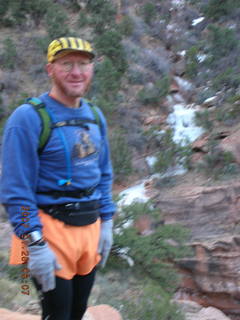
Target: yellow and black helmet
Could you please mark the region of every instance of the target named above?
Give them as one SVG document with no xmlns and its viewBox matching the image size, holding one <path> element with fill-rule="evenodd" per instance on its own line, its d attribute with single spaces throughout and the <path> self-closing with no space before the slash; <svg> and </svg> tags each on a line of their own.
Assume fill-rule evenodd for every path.
<svg viewBox="0 0 240 320">
<path fill-rule="evenodd" d="M 90 43 L 87 41 L 80 38 L 74 37 L 63 37 L 56 39 L 51 42 L 48 47 L 47 59 L 50 63 L 57 59 L 58 58 L 62 57 L 70 52 L 81 52 L 86 53 L 92 58 L 96 57 L 95 56 L 95 55 L 92 48 Z"/>
</svg>

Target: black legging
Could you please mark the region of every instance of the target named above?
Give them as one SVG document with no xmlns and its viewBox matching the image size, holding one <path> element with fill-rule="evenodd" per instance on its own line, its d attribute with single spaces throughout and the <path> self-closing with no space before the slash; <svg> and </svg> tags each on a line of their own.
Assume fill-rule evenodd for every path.
<svg viewBox="0 0 240 320">
<path fill-rule="evenodd" d="M 96 267 L 89 274 L 82 276 L 78 275 L 74 276 L 72 280 L 66 280 L 60 277 L 56 277 L 56 289 L 46 292 L 45 293 L 41 291 L 41 286 L 33 279 L 34 284 L 37 289 L 40 296 L 42 311 L 42 320 L 81 320 L 86 310 L 87 306 L 88 299 L 95 279 Z"/>
</svg>

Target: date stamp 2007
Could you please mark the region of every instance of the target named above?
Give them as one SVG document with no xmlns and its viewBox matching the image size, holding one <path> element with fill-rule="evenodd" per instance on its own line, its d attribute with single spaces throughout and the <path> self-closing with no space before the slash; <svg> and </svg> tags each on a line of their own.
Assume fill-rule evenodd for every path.
<svg viewBox="0 0 240 320">
<path fill-rule="evenodd" d="M 29 257 L 29 253 L 25 244 L 23 240 L 27 238 L 28 235 L 27 234 L 22 236 L 21 257 L 22 265 L 23 267 L 21 271 L 21 293 L 24 294 L 29 295 L 30 293 L 30 284 L 29 286 L 30 271 L 28 267 L 27 266 L 28 259 Z M 29 219 L 30 209 L 31 208 L 22 206 L 21 209 L 21 214 L 22 226 L 26 228 L 26 229 L 29 228 Z"/>
</svg>

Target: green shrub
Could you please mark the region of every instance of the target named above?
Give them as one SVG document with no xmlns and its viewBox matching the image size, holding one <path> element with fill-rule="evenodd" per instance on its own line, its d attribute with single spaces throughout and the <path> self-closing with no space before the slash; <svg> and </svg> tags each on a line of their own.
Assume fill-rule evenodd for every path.
<svg viewBox="0 0 240 320">
<path fill-rule="evenodd" d="M 220 152 L 222 153 L 215 152 L 217 153 L 212 152 L 204 157 L 204 162 L 200 168 L 201 169 L 203 169 L 205 173 L 208 177 L 212 177 L 216 180 L 222 178 L 227 175 L 234 175 L 238 173 L 239 173 L 239 167 L 235 162 L 233 156 L 230 152 Z"/>
<path fill-rule="evenodd" d="M 233 104 L 227 108 L 223 108 L 221 107 L 217 108 L 215 115 L 216 120 L 224 124 L 224 125 L 231 126 L 234 124 L 238 123 L 240 119 L 240 104 L 238 103 L 234 103 L 236 104 Z"/>
<path fill-rule="evenodd" d="M 121 255 L 122 249 L 127 248 L 127 252 L 126 255 L 134 261 L 134 265 L 135 272 L 139 272 L 153 280 L 157 281 L 162 288 L 170 293 L 174 291 L 178 283 L 178 277 L 173 266 L 175 259 L 183 257 L 190 253 L 190 249 L 186 247 L 185 243 L 189 233 L 186 229 L 177 224 L 165 225 L 160 224 L 161 218 L 159 209 L 155 208 L 152 203 L 149 202 L 145 203 L 135 202 L 128 206 L 124 206 L 115 221 L 115 230 L 117 230 L 114 236 L 114 244 L 113 253 Z M 154 227 L 152 231 L 141 236 L 135 226 L 135 222 L 140 218 L 146 216 L 148 217 Z"/>
<path fill-rule="evenodd" d="M 134 24 L 131 18 L 129 17 L 131 16 L 124 16 L 121 22 L 118 27 L 120 32 L 125 36 L 131 36 L 133 32 L 134 28 Z"/>
<path fill-rule="evenodd" d="M 95 105 L 99 106 L 108 119 L 108 124 L 111 125 L 111 118 L 114 113 L 114 112 L 116 108 L 116 101 L 113 99 L 107 99 L 100 95 L 94 96 L 92 97 L 90 94 L 89 98 Z"/>
<path fill-rule="evenodd" d="M 48 8 L 45 19 L 46 28 L 49 36 L 52 39 L 60 37 L 69 35 L 69 31 L 67 23 L 67 15 L 63 8 L 60 6 L 56 4 L 51 4 Z"/>
<path fill-rule="evenodd" d="M 208 26 L 209 31 L 208 38 L 210 55 L 211 53 L 213 62 L 217 59 L 225 56 L 235 49 L 239 46 L 239 42 L 236 36 L 236 32 L 234 30 L 222 27 L 217 26 L 213 24 L 212 24 Z"/>
<path fill-rule="evenodd" d="M 169 77 L 170 76 L 166 75 L 161 79 L 156 81 L 155 85 L 154 86 L 150 88 L 144 87 L 138 94 L 138 100 L 143 104 L 149 104 L 158 105 L 165 96 L 169 93 L 170 81 Z"/>
<path fill-rule="evenodd" d="M 98 14 L 102 12 L 102 8 L 105 6 L 110 5 L 110 2 L 107 0 L 88 0 L 87 2 L 86 9 L 90 11 L 91 13 Z"/>
<path fill-rule="evenodd" d="M 65 4 L 67 8 L 69 8 L 73 10 L 73 12 L 75 12 L 80 9 L 80 10 L 82 9 L 81 6 L 81 2 L 78 1 L 80 0 L 65 0 Z"/>
<path fill-rule="evenodd" d="M 167 96 L 169 92 L 170 86 L 170 79 L 168 75 L 166 75 L 161 78 L 163 79 L 159 79 L 156 83 L 156 85 L 159 91 L 159 95 L 160 99 L 161 99 Z"/>
<path fill-rule="evenodd" d="M 239 8 L 239 1 L 237 0 L 209 0 L 207 4 L 202 7 L 203 14 L 207 16 L 209 18 L 215 20 L 217 20 L 222 17 L 226 17 L 232 14 L 235 10 Z"/>
<path fill-rule="evenodd" d="M 195 113 L 195 117 L 194 121 L 196 125 L 205 129 L 209 131 L 210 130 L 212 130 L 213 126 L 213 122 L 211 118 L 210 117 L 210 112 L 207 110 L 203 110 L 205 111 L 198 111 Z"/>
<path fill-rule="evenodd" d="M 142 104 L 151 104 L 156 105 L 161 102 L 160 101 L 158 89 L 155 85 L 154 87 L 150 88 L 146 88 L 144 87 L 138 94 L 138 99 L 141 103 Z"/>
<path fill-rule="evenodd" d="M 240 100 L 240 94 L 235 94 L 237 95 L 230 96 L 227 100 L 227 102 L 234 104 L 234 103 L 238 102 L 239 104 Z"/>
<path fill-rule="evenodd" d="M 137 298 L 126 301 L 123 307 L 124 314 L 126 314 L 126 320 L 140 320 L 139 315 L 141 315 L 141 319 L 148 320 L 184 320 L 185 318 L 184 316 L 177 306 L 166 293 L 164 293 L 156 282 L 150 282 L 149 280 L 145 280 L 144 286 L 142 289 L 141 293 L 138 294 Z"/>
<path fill-rule="evenodd" d="M 89 99 L 97 105 L 99 105 L 101 109 L 108 118 L 109 122 L 111 122 L 111 118 L 116 108 L 118 102 L 117 93 L 120 87 L 121 78 L 119 73 L 116 69 L 111 60 L 106 56 L 103 61 L 96 66 L 95 75 L 91 90 L 89 93 Z"/>
<path fill-rule="evenodd" d="M 144 21 L 148 24 L 150 24 L 156 16 L 157 13 L 155 4 L 151 3 L 153 2 L 149 2 L 144 4 L 141 11 L 141 15 L 143 16 Z"/>
<path fill-rule="evenodd" d="M 6 38 L 3 42 L 3 52 L 2 56 L 3 60 L 3 66 L 4 68 L 13 70 L 15 67 L 17 60 L 17 53 L 16 46 L 14 42 L 11 38 Z"/>
<path fill-rule="evenodd" d="M 27 18 L 27 15 L 30 15 L 33 21 L 38 25 L 45 14 L 50 3 L 49 0 L 4 0 L 0 5 L 0 21 L 2 21 L 3 25 L 9 26 L 16 25 L 20 25 L 24 24 Z"/>
<path fill-rule="evenodd" d="M 181 164 L 183 167 L 188 168 L 190 167 L 190 159 L 191 153 L 192 155 L 191 148 L 188 146 L 182 146 L 178 144 L 173 141 L 173 131 L 169 128 L 161 137 L 158 145 L 158 149 L 161 150 L 156 155 L 156 161 L 153 168 L 154 172 L 163 173 L 168 169 L 177 165 Z"/>
<path fill-rule="evenodd" d="M 50 3 L 49 0 L 25 0 L 24 3 L 24 5 L 26 12 L 30 13 L 31 16 L 37 25 L 39 24 L 41 20 L 45 15 L 49 6 Z"/>
<path fill-rule="evenodd" d="M 79 17 L 78 20 L 78 25 L 81 29 L 81 27 L 85 27 L 89 22 L 89 19 L 85 11 L 80 11 Z"/>
<path fill-rule="evenodd" d="M 86 7 L 87 10 L 91 15 L 90 23 L 94 28 L 95 33 L 99 34 L 103 33 L 106 29 L 114 28 L 115 22 L 116 9 L 110 0 L 89 0 Z"/>
<path fill-rule="evenodd" d="M 21 271 L 23 267 L 22 265 L 14 266 L 8 264 L 8 260 L 6 256 L 3 254 L 1 254 L 0 259 L 1 273 L 1 277 L 3 277 L 3 275 L 8 279 L 6 280 L 11 280 L 20 282 L 21 280 Z"/>
<path fill-rule="evenodd" d="M 5 250 L 1 252 L 0 259 L 0 307 L 8 308 L 11 309 L 15 309 L 26 305 L 29 300 L 29 295 L 21 294 L 21 285 L 22 273 L 23 265 L 15 266 L 9 266 L 8 263 L 8 257 L 7 259 L 8 254 L 4 252 Z M 29 277 L 27 280 L 27 284 L 30 288 L 31 297 L 33 293 L 32 290 L 32 285 Z M 36 298 L 35 292 L 33 297 Z"/>
<path fill-rule="evenodd" d="M 240 84 L 240 76 L 238 70 L 237 70 L 234 68 L 228 68 L 223 72 L 219 73 L 213 80 L 213 88 L 217 91 L 222 89 L 223 87 L 228 88 L 238 88 Z"/>
<path fill-rule="evenodd" d="M 35 40 L 37 46 L 42 52 L 46 54 L 47 52 L 48 47 L 49 43 L 54 39 L 52 38 L 50 38 L 49 35 L 44 36 L 36 37 Z"/>
<path fill-rule="evenodd" d="M 203 157 L 203 160 L 201 164 L 199 164 L 198 169 L 206 174 L 206 176 L 210 177 L 216 180 L 229 176 L 239 173 L 239 167 L 236 163 L 233 154 L 230 152 L 221 150 L 217 145 L 217 143 L 211 136 L 208 145 L 209 152 Z"/>
<path fill-rule="evenodd" d="M 119 31 L 112 29 L 114 30 L 108 30 L 101 35 L 96 37 L 94 41 L 96 49 L 97 50 L 99 54 L 105 55 L 112 60 L 113 63 L 116 68 L 119 72 L 123 73 L 126 71 L 127 67 L 127 63 L 125 53 L 123 47 L 121 43 L 122 37 Z"/>
<path fill-rule="evenodd" d="M 129 83 L 134 85 L 137 84 L 145 84 L 145 73 L 142 71 L 134 69 L 136 68 L 132 68 L 128 70 L 128 75 L 127 75 Z"/>
<path fill-rule="evenodd" d="M 186 75 L 191 78 L 194 78 L 198 72 L 199 64 L 197 57 L 198 51 L 199 53 L 199 48 L 196 46 L 194 46 L 189 49 L 188 50 L 186 54 Z"/>
<path fill-rule="evenodd" d="M 133 172 L 133 169 L 131 161 L 132 155 L 126 139 L 122 131 L 118 130 L 114 130 L 110 135 L 110 139 L 111 153 L 115 179 L 116 182 L 125 181 L 127 180 L 129 175 Z"/>
<path fill-rule="evenodd" d="M 9 5 L 9 20 L 11 20 L 12 24 L 15 25 L 19 25 L 23 23 L 24 22 L 26 13 L 23 1 L 21 0 L 10 0 Z"/>
<path fill-rule="evenodd" d="M 9 8 L 9 4 L 10 0 L 4 0 L 6 1 L 1 1 L 0 4 L 0 21 L 1 23 L 4 16 L 7 12 Z"/>
<path fill-rule="evenodd" d="M 107 99 L 114 99 L 115 94 L 116 94 L 119 89 L 120 85 L 119 80 L 120 82 L 120 76 L 118 71 L 111 60 L 107 57 L 105 57 L 103 61 L 96 66 L 95 79 L 96 85 L 96 89 L 98 96 L 99 94 L 103 97 Z"/>
</svg>

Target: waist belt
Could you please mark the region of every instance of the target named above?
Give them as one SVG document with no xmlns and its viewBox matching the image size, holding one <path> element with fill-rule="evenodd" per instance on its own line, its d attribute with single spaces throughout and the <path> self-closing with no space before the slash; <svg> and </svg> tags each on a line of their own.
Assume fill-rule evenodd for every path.
<svg viewBox="0 0 240 320">
<path fill-rule="evenodd" d="M 78 198 L 79 199 L 84 197 L 88 197 L 94 193 L 95 189 L 95 187 L 93 188 L 76 190 L 74 191 L 63 191 L 59 190 L 41 191 L 37 191 L 37 194 L 42 194 L 49 195 L 55 198 L 68 197 Z"/>
<path fill-rule="evenodd" d="M 94 223 L 98 219 L 99 215 L 99 211 L 100 205 L 98 200 L 93 201 L 85 202 L 74 202 L 62 204 L 50 205 L 47 206 L 41 205 L 38 207 L 46 213 L 55 218 L 69 225 L 77 226 L 81 226 L 88 225 Z"/>
</svg>

